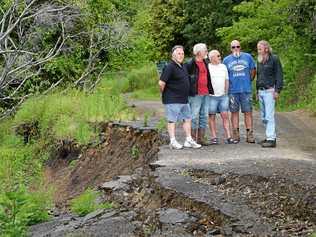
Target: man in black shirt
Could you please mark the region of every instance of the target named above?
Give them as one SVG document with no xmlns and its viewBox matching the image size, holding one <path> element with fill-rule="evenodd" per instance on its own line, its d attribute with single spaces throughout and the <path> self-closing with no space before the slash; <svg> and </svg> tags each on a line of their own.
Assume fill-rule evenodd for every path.
<svg viewBox="0 0 316 237">
<path fill-rule="evenodd" d="M 171 149 L 182 149 L 183 147 L 194 148 L 199 148 L 202 146 L 194 141 L 191 136 L 191 112 L 190 107 L 188 103 L 188 99 L 190 87 L 190 79 L 188 73 L 186 69 L 182 64 L 184 59 L 184 50 L 182 46 L 178 45 L 173 47 L 172 52 L 172 59 L 168 65 L 164 68 L 159 81 L 160 90 L 162 94 L 162 101 L 165 106 L 166 116 L 168 123 L 168 131 L 170 139 L 170 145 L 169 145 Z M 186 139 L 183 146 L 177 142 L 175 137 L 176 123 L 178 121 L 183 121 L 183 128 L 186 135 Z"/>
<path fill-rule="evenodd" d="M 261 142 L 262 147 L 276 147 L 275 117 L 275 102 L 278 98 L 283 86 L 283 76 L 282 67 L 278 57 L 274 54 L 272 54 L 272 49 L 267 41 L 262 40 L 258 42 L 257 46 L 258 54 L 257 77 L 256 88 L 257 88 L 260 107 L 261 118 L 266 129 L 266 139 Z"/>
</svg>

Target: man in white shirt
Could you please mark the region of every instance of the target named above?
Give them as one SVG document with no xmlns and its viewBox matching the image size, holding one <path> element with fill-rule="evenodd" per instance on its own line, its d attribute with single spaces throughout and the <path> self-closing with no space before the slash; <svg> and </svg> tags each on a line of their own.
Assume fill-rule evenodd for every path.
<svg viewBox="0 0 316 237">
<path fill-rule="evenodd" d="M 211 50 L 208 55 L 210 62 L 208 66 L 211 78 L 211 82 L 214 90 L 214 95 L 209 95 L 209 124 L 211 135 L 211 144 L 219 144 L 219 140 L 216 134 L 216 113 L 220 112 L 223 124 L 225 135 L 225 144 L 232 144 L 236 143 L 231 137 L 228 110 L 229 112 L 229 101 L 228 92 L 229 82 L 228 73 L 227 69 L 225 65 L 221 63 L 221 56 L 218 50 Z"/>
</svg>

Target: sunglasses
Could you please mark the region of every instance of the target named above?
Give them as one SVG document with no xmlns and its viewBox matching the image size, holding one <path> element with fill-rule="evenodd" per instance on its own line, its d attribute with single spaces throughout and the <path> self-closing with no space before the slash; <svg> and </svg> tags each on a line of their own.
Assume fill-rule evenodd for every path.
<svg viewBox="0 0 316 237">
<path fill-rule="evenodd" d="M 239 44 L 238 46 L 231 46 L 232 49 L 239 48 L 240 48 Z"/>
</svg>

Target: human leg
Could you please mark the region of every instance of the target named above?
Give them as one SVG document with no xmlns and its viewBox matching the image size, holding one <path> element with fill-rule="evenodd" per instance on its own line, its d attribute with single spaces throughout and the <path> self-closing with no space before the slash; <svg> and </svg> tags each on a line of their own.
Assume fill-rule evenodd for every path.
<svg viewBox="0 0 316 237">
<path fill-rule="evenodd" d="M 212 139 L 217 137 L 216 132 L 216 114 L 210 114 L 209 117 L 209 124 L 211 136 Z"/>
<path fill-rule="evenodd" d="M 263 101 L 264 99 L 265 111 L 266 129 L 266 139 L 269 140 L 274 140 L 276 139 L 275 124 L 275 100 L 273 96 L 273 89 L 269 90 L 266 90 L 264 94 Z"/>
<path fill-rule="evenodd" d="M 182 107 L 182 105 L 178 104 L 166 104 L 165 107 L 165 115 L 168 122 L 167 126 L 168 134 L 170 139 L 170 143 L 169 145 L 171 149 L 181 149 L 184 147 L 176 141 L 175 132 L 176 134 L 176 123 L 179 119 L 180 112 Z"/>
<path fill-rule="evenodd" d="M 255 139 L 253 133 L 253 124 L 252 105 L 252 94 L 250 93 L 242 93 L 240 98 L 241 100 L 241 110 L 244 114 L 244 118 L 246 130 L 247 138 L 246 136 L 246 141 L 249 143 L 255 143 Z"/>
<path fill-rule="evenodd" d="M 240 101 L 240 97 L 239 93 L 235 93 L 237 94 L 230 94 L 229 97 L 229 109 L 231 113 L 231 121 L 233 133 L 233 139 L 237 142 L 241 141 L 240 140 L 239 127 L 239 119 Z"/>
<path fill-rule="evenodd" d="M 191 110 L 191 115 L 192 119 L 191 124 L 192 132 L 191 130 L 191 135 L 194 140 L 197 141 L 198 135 L 199 121 L 199 117 L 201 106 L 201 97 L 197 95 L 195 96 L 189 97 L 189 102 Z"/>
<path fill-rule="evenodd" d="M 201 96 L 201 106 L 199 116 L 199 120 L 198 137 L 197 142 L 200 144 L 205 145 L 205 146 L 210 144 L 206 141 L 205 135 L 205 131 L 207 127 L 208 114 L 209 106 L 209 96 L 207 95 L 203 95 L 205 96 Z"/>
</svg>

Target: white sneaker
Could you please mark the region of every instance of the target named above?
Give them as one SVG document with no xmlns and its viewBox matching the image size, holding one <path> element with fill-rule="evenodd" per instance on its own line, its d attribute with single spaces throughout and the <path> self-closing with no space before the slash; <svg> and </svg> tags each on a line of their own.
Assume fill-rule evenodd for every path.
<svg viewBox="0 0 316 237">
<path fill-rule="evenodd" d="M 178 150 L 183 148 L 184 147 L 175 140 L 172 142 L 171 141 L 169 145 L 170 149 L 174 149 Z"/>
<path fill-rule="evenodd" d="M 192 148 L 196 149 L 201 148 L 201 145 L 197 143 L 192 139 L 193 140 L 186 140 L 184 144 L 184 147 L 188 148 Z"/>
</svg>

